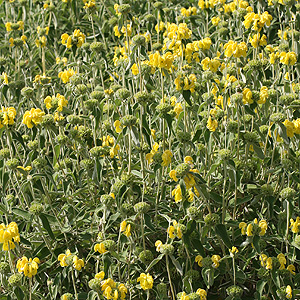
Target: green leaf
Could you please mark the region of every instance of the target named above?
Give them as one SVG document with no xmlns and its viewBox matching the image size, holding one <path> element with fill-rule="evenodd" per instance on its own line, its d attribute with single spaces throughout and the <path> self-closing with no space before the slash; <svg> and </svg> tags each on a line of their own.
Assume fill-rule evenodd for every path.
<svg viewBox="0 0 300 300">
<path fill-rule="evenodd" d="M 17 298 L 17 300 L 23 300 L 24 298 L 24 294 L 20 287 L 16 287 L 14 290 L 14 292 Z"/>
<path fill-rule="evenodd" d="M 226 228 L 224 224 L 219 224 L 215 226 L 215 230 L 216 234 L 220 236 L 226 246 L 230 249 L 232 248 L 232 243 L 228 235 Z"/>
<path fill-rule="evenodd" d="M 12 212 L 16 215 L 17 215 L 28 221 L 32 218 L 31 217 L 30 213 L 27 212 L 21 209 L 17 208 L 12 208 Z"/>
<path fill-rule="evenodd" d="M 260 237 L 256 235 L 253 237 L 253 243 L 255 250 L 259 253 L 261 253 L 260 244 L 259 246 Z"/>
<path fill-rule="evenodd" d="M 55 237 L 52 231 L 51 227 L 47 218 L 44 214 L 42 214 L 39 216 L 42 222 L 44 229 L 46 229 L 46 230 L 51 238 L 51 239 L 55 240 Z"/>
<path fill-rule="evenodd" d="M 183 275 L 183 271 L 181 266 L 174 256 L 173 255 L 169 255 L 170 259 L 171 257 L 172 262 L 176 268 L 178 272 L 179 272 L 182 277 Z"/>
<path fill-rule="evenodd" d="M 189 90 L 184 90 L 182 93 L 183 97 L 190 106 L 192 106 L 192 103 L 190 99 L 191 95 L 191 91 Z"/>
<path fill-rule="evenodd" d="M 256 289 L 257 292 L 259 297 L 258 296 L 258 300 L 260 300 L 261 297 L 263 292 L 264 286 L 265 286 L 267 282 L 262 280 L 261 280 L 257 282 Z"/>
<path fill-rule="evenodd" d="M 199 239 L 193 239 L 191 242 L 194 247 L 195 248 L 196 248 L 201 256 L 205 257 L 206 253 L 205 255 L 205 251 L 201 242 Z"/>
<path fill-rule="evenodd" d="M 257 144 L 252 144 L 253 148 L 257 155 L 260 159 L 264 159 L 264 155 L 260 147 L 261 146 L 255 145 Z"/>
<path fill-rule="evenodd" d="M 161 254 L 150 263 L 145 271 L 146 272 L 147 272 L 155 265 L 164 257 L 164 254 Z"/>
</svg>

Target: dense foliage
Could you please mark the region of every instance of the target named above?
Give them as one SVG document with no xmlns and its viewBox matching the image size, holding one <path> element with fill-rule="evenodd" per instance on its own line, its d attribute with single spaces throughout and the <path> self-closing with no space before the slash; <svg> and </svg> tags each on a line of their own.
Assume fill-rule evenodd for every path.
<svg viewBox="0 0 300 300">
<path fill-rule="evenodd" d="M 242 0 L 155 1 L 67 0 L 1 0 L 1 20 L 0 72 L 1 76 L 0 148 L 0 299 L 161 299 L 186 300 L 229 299 L 300 299 L 300 217 L 298 188 L 300 183 L 300 90 L 298 54 L 299 50 L 300 3 L 293 0 L 246 1 Z"/>
</svg>

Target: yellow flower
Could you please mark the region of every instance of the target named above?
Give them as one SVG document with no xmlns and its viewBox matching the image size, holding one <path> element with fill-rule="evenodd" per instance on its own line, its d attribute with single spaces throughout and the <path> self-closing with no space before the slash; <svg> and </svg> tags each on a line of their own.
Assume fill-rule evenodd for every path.
<svg viewBox="0 0 300 300">
<path fill-rule="evenodd" d="M 50 96 L 47 96 L 44 100 L 44 104 L 45 104 L 47 109 L 51 109 L 52 107 L 52 103 L 51 105 L 52 99 Z"/>
<path fill-rule="evenodd" d="M 122 128 L 121 123 L 119 120 L 117 120 L 114 122 L 114 126 L 116 130 L 116 131 L 118 134 L 122 132 Z"/>
<path fill-rule="evenodd" d="M 281 52 L 280 55 L 280 62 L 286 65 L 294 65 L 297 61 L 297 56 L 295 52 Z"/>
<path fill-rule="evenodd" d="M 253 225 L 252 224 L 248 224 L 246 231 L 247 236 L 253 236 Z"/>
<path fill-rule="evenodd" d="M 26 125 L 27 125 L 28 128 L 33 128 L 34 125 L 38 125 L 42 120 L 42 118 L 45 114 L 41 109 L 37 109 L 33 108 L 30 111 L 26 111 L 23 117 L 23 119 L 22 123 Z"/>
<path fill-rule="evenodd" d="M 187 293 L 183 292 L 181 294 L 180 300 L 189 300 L 189 296 L 185 294 Z"/>
<path fill-rule="evenodd" d="M 152 276 L 148 273 L 147 274 L 143 273 L 138 277 L 137 282 L 140 282 L 140 284 L 143 290 L 153 289 L 152 288 L 153 284 L 153 280 Z"/>
<path fill-rule="evenodd" d="M 258 234 L 261 236 L 265 235 L 266 231 L 268 227 L 268 225 L 266 221 L 265 220 L 261 220 L 258 224 L 258 225 L 261 229 L 260 233 Z"/>
<path fill-rule="evenodd" d="M 259 93 L 260 99 L 256 102 L 259 104 L 264 104 L 269 95 L 268 92 L 268 88 L 266 86 L 262 86 L 260 90 L 260 95 Z"/>
<path fill-rule="evenodd" d="M 182 194 L 181 190 L 180 185 L 177 185 L 175 189 L 172 190 L 172 196 L 175 196 L 175 202 L 177 203 L 181 201 L 182 199 Z"/>
<path fill-rule="evenodd" d="M 287 266 L 287 270 L 293 275 L 297 274 L 295 272 L 295 266 L 292 264 L 291 264 Z"/>
<path fill-rule="evenodd" d="M 95 273 L 95 278 L 98 279 L 104 279 L 105 275 L 104 271 L 102 271 L 100 272 L 96 274 Z"/>
<path fill-rule="evenodd" d="M 264 267 L 266 266 L 266 262 L 268 257 L 266 256 L 268 255 L 262 254 L 261 254 L 259 258 L 261 262 L 261 266 Z"/>
<path fill-rule="evenodd" d="M 247 53 L 247 46 L 245 42 L 241 42 L 239 45 L 238 43 L 231 40 L 224 45 L 225 53 L 224 53 L 226 57 L 230 57 L 233 56 L 237 58 L 242 57 L 246 57 Z"/>
<path fill-rule="evenodd" d="M 61 266 L 64 267 L 68 266 L 68 264 L 66 262 L 66 258 L 71 255 L 71 253 L 69 249 L 67 249 L 64 255 L 63 252 L 61 255 L 60 253 L 58 257 L 58 261 L 59 261 Z"/>
<path fill-rule="evenodd" d="M 162 155 L 162 157 L 163 163 L 162 161 L 161 165 L 166 167 L 167 166 L 171 163 L 171 159 L 173 156 L 172 152 L 169 150 L 165 150 Z"/>
<path fill-rule="evenodd" d="M 221 19 L 219 18 L 221 17 L 213 17 L 212 20 L 211 19 L 213 25 L 217 26 Z"/>
<path fill-rule="evenodd" d="M 287 136 L 291 138 L 294 136 L 294 132 L 295 126 L 293 122 L 286 119 L 283 123 L 285 125 L 287 133 Z"/>
<path fill-rule="evenodd" d="M 8 77 L 7 73 L 3 72 L 2 71 L 2 75 L 5 86 L 6 85 L 9 83 L 8 78 Z"/>
<path fill-rule="evenodd" d="M 292 232 L 294 233 L 298 233 L 299 231 L 300 221 L 300 217 L 297 217 L 295 221 L 292 219 L 290 219 L 290 223 L 291 223 L 290 227 Z"/>
<path fill-rule="evenodd" d="M 117 38 L 121 37 L 121 33 L 119 32 L 118 25 L 115 25 L 117 26 L 113 26 L 115 27 L 113 28 L 115 36 L 119 37 Z"/>
<path fill-rule="evenodd" d="M 33 168 L 30 166 L 25 167 L 21 166 L 16 167 L 18 168 L 28 172 L 29 171 Z"/>
<path fill-rule="evenodd" d="M 7 22 L 6 24 L 5 22 L 5 27 L 7 32 L 13 31 L 12 30 L 11 25 L 13 24 L 11 22 Z"/>
<path fill-rule="evenodd" d="M 207 295 L 207 292 L 203 289 L 199 288 L 198 290 L 197 288 L 196 295 L 197 293 L 200 297 L 200 300 L 206 300 L 207 298 L 206 299 Z"/>
<path fill-rule="evenodd" d="M 202 268 L 202 263 L 203 257 L 201 255 L 197 255 L 195 259 L 195 263 L 196 261 L 200 268 L 201 266 Z"/>
<path fill-rule="evenodd" d="M 155 243 L 157 253 L 158 252 L 160 251 L 160 248 L 163 243 L 159 240 L 158 239 Z"/>
<path fill-rule="evenodd" d="M 174 110 L 176 114 L 176 118 L 178 118 L 180 113 L 184 110 L 183 109 L 182 106 L 180 102 L 176 103 L 176 105 L 174 106 Z"/>
<path fill-rule="evenodd" d="M 280 268 L 279 268 L 280 270 L 285 269 L 286 259 L 284 254 L 282 253 L 281 253 L 277 255 L 278 260 L 280 264 Z"/>
<path fill-rule="evenodd" d="M 107 252 L 108 252 L 105 248 L 104 244 L 102 243 L 98 244 L 97 243 L 94 247 L 94 251 L 97 252 L 97 251 L 101 254 L 103 254 Z"/>
<path fill-rule="evenodd" d="M 14 242 L 20 242 L 20 237 L 17 224 L 14 222 L 12 222 L 6 226 L 4 223 L 0 224 L 0 243 L 4 244 L 2 246 L 3 251 L 7 251 L 15 248 L 15 246 Z"/>
<path fill-rule="evenodd" d="M 110 150 L 110 157 L 113 158 L 117 155 L 119 150 L 120 150 L 120 146 L 118 144 L 113 146 L 112 146 Z"/>
<path fill-rule="evenodd" d="M 221 259 L 222 258 L 218 255 L 213 255 L 211 258 L 211 259 L 213 263 L 213 265 L 212 263 L 213 268 L 218 268 L 220 264 L 219 262 Z"/>
<path fill-rule="evenodd" d="M 128 237 L 131 235 L 131 226 L 129 223 L 127 226 L 127 222 L 125 220 L 121 222 L 120 227 L 120 231 L 125 233 L 123 234 Z"/>
<path fill-rule="evenodd" d="M 135 63 L 134 63 L 131 68 L 131 70 L 133 75 L 138 75 L 139 73 L 139 69 L 137 64 Z"/>
<path fill-rule="evenodd" d="M 2 106 L 0 113 L 2 113 L 2 121 L 0 118 L 0 128 L 4 127 L 2 126 L 5 125 L 12 125 L 14 124 L 14 120 L 16 116 L 16 112 L 15 108 L 11 107 L 6 108 Z"/>
<path fill-rule="evenodd" d="M 210 131 L 214 132 L 218 126 L 218 121 L 216 120 L 212 120 L 211 116 L 210 115 L 207 122 L 207 126 L 206 126 L 209 130 Z"/>
<path fill-rule="evenodd" d="M 151 135 L 154 140 L 156 139 L 155 132 L 157 131 L 155 129 L 151 129 Z"/>
<path fill-rule="evenodd" d="M 270 257 L 268 257 L 266 263 L 266 269 L 271 270 L 272 270 L 272 258 Z"/>
<path fill-rule="evenodd" d="M 130 36 L 131 36 L 132 31 L 131 24 L 127 24 L 127 35 Z M 121 31 L 125 36 L 126 32 L 126 29 L 124 25 L 121 29 Z"/>
<path fill-rule="evenodd" d="M 75 255 L 73 258 L 73 266 L 76 270 L 80 271 L 83 266 L 84 268 L 84 261 L 81 259 L 77 259 L 79 258 Z"/>
<path fill-rule="evenodd" d="M 174 220 L 173 223 L 173 225 L 170 225 L 167 230 L 167 234 L 168 233 L 170 238 L 173 239 L 176 237 L 178 237 L 180 240 L 182 237 L 182 232 L 180 226 L 180 224 L 176 223 L 178 222 Z"/>
<path fill-rule="evenodd" d="M 173 239 L 175 238 L 175 227 L 173 226 L 169 226 L 167 232 L 170 238 Z"/>
<path fill-rule="evenodd" d="M 56 98 L 57 100 L 58 98 L 58 106 L 57 111 L 61 112 L 63 109 L 63 107 L 66 107 L 68 103 L 68 99 L 67 101 L 64 96 L 59 94 L 60 93 L 57 93 Z"/>
<path fill-rule="evenodd" d="M 37 257 L 33 259 L 31 257 L 28 261 L 28 257 L 24 256 L 22 258 L 17 261 L 17 265 L 16 266 L 18 270 L 19 273 L 24 273 L 25 276 L 29 278 L 37 274 L 38 265 L 40 262 L 40 261 Z"/>
<path fill-rule="evenodd" d="M 73 68 L 68 68 L 70 69 L 59 72 L 58 77 L 62 79 L 61 80 L 64 82 L 62 83 L 68 83 L 70 79 L 73 75 L 77 73 L 77 72 L 72 69 Z"/>
<path fill-rule="evenodd" d="M 239 252 L 237 248 L 234 246 L 230 249 L 229 248 L 230 255 L 233 256 Z"/>
<path fill-rule="evenodd" d="M 288 299 L 292 299 L 293 295 L 292 294 L 292 289 L 290 285 L 289 284 L 286 288 L 286 298 Z"/>
</svg>

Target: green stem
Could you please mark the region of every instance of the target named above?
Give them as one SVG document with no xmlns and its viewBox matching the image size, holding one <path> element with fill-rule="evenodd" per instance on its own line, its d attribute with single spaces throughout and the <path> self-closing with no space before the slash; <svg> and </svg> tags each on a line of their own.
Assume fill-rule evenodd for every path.
<svg viewBox="0 0 300 300">
<path fill-rule="evenodd" d="M 78 296 L 75 282 L 75 279 L 73 267 L 72 268 L 71 273 L 73 285 L 75 297 L 75 300 L 78 300 Z"/>
<path fill-rule="evenodd" d="M 172 298 L 173 300 L 177 299 L 175 297 L 175 295 L 173 287 L 170 273 L 169 266 L 169 262 L 168 255 L 166 255 L 166 264 L 168 276 L 169 282 L 171 288 Z"/>
</svg>

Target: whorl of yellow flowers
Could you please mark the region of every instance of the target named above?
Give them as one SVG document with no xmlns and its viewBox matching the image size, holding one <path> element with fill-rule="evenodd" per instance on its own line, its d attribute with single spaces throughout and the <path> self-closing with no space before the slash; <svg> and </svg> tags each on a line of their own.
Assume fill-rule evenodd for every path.
<svg viewBox="0 0 300 300">
<path fill-rule="evenodd" d="M 31 258 L 28 259 L 26 256 L 23 256 L 22 258 L 18 260 L 16 267 L 17 267 L 19 273 L 24 273 L 25 276 L 29 278 L 37 274 L 38 265 L 40 262 L 40 261 L 37 257 L 33 259 Z"/>
</svg>

